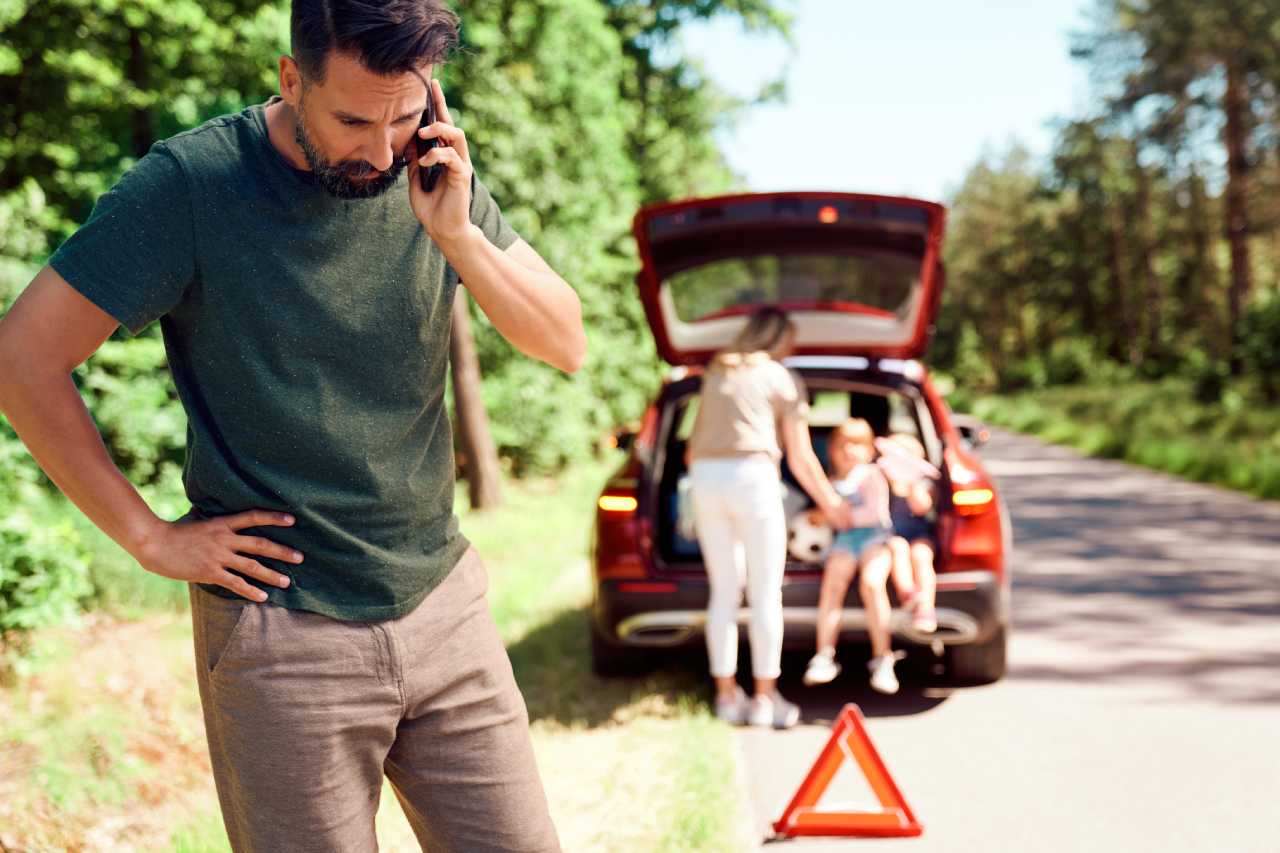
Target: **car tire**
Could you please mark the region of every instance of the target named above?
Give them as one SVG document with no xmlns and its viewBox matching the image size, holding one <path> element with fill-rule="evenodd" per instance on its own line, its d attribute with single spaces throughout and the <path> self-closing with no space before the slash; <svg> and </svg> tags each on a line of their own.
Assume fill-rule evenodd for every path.
<svg viewBox="0 0 1280 853">
<path fill-rule="evenodd" d="M 1006 669 L 1007 633 L 1005 626 L 1000 626 L 992 637 L 985 642 L 952 646 L 947 648 L 947 670 L 948 678 L 952 683 L 968 685 L 987 684 L 997 681 L 1004 676 Z"/>
<path fill-rule="evenodd" d="M 644 651 L 615 644 L 602 637 L 593 624 L 589 629 L 592 670 L 597 676 L 606 678 L 631 677 L 645 674 L 652 669 L 653 663 L 651 656 Z"/>
</svg>

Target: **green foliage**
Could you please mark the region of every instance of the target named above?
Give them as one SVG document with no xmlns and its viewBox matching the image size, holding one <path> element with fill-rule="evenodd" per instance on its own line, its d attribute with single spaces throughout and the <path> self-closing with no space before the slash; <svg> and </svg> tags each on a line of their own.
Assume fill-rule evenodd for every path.
<svg viewBox="0 0 1280 853">
<path fill-rule="evenodd" d="M 6 306 L 17 294 L 13 290 L 13 283 L 18 277 L 12 266 L 46 254 L 49 242 L 48 234 L 63 227 L 64 220 L 57 210 L 47 203 L 45 192 L 34 178 L 27 177 L 9 191 L 0 191 L 0 265 L 4 265 L 0 270 L 0 306 Z"/>
<path fill-rule="evenodd" d="M 273 60 L 287 45 L 287 4 L 276 0 L 110 0 L 9 0 L 0 6 L 0 128 L 0 195 L 31 179 L 41 188 L 66 225 L 84 220 L 95 198 L 154 142 L 270 91 L 274 81 Z"/>
<path fill-rule="evenodd" d="M 1037 356 L 1007 361 L 1002 365 L 998 375 L 999 389 L 1008 392 L 1013 392 L 1030 389 L 1037 389 L 1045 387 L 1047 378 L 1044 364 Z"/>
<path fill-rule="evenodd" d="M 109 340 L 83 365 L 73 373 L 113 459 L 130 480 L 137 485 L 156 483 L 165 462 L 181 468 L 185 454 L 186 416 L 173 386 L 158 325 L 154 325 L 135 340 Z"/>
<path fill-rule="evenodd" d="M 1192 349 L 1184 355 L 1182 373 L 1190 382 L 1193 398 L 1197 403 L 1210 404 L 1220 402 L 1229 377 L 1226 365 L 1214 359 L 1199 349 Z"/>
<path fill-rule="evenodd" d="M 0 652 L 22 649 L 23 636 L 31 629 L 64 621 L 78 612 L 81 603 L 92 592 L 87 575 L 87 555 L 69 518 L 54 521 L 36 516 L 25 505 L 12 505 L 0 515 Z"/>
<path fill-rule="evenodd" d="M 461 7 L 463 51 L 445 70 L 444 85 L 459 124 L 466 127 L 476 166 L 517 231 L 579 292 L 589 341 L 587 362 L 579 373 L 569 377 L 517 354 L 473 304 L 473 328 L 485 384 L 484 394 L 499 452 L 515 473 L 549 472 L 590 453 L 602 431 L 638 416 L 660 377 L 651 334 L 634 290 L 637 261 L 629 228 L 641 202 L 719 192 L 736 184 L 712 139 L 712 131 L 742 105 L 725 98 L 671 47 L 684 22 L 730 13 L 754 28 L 785 33 L 786 21 L 766 0 L 634 2 L 630 0 L 529 0 L 509 4 L 471 4 Z"/>
<path fill-rule="evenodd" d="M 1257 378 L 1265 392 L 1267 401 L 1274 404 L 1280 401 L 1280 292 L 1271 292 L 1251 305 L 1242 318 L 1242 352 L 1251 374 Z"/>
<path fill-rule="evenodd" d="M 727 99 L 678 51 L 678 31 L 690 21 L 733 15 L 753 30 L 786 34 L 787 20 L 771 0 L 522 0 L 504 4 L 459 4 L 464 48 L 442 73 L 457 122 L 467 129 L 475 162 L 516 229 L 579 291 L 590 339 L 589 360 L 577 376 L 568 377 L 517 354 L 473 305 L 475 336 L 500 451 L 516 472 L 549 471 L 589 453 L 601 431 L 638 415 L 659 376 L 650 333 L 633 289 L 636 259 L 628 228 L 636 208 L 645 200 L 715 192 L 735 185 L 711 133 L 746 104 Z M 275 57 L 287 49 L 287 0 L 112 0 L 11 0 L 0 7 L 0 124 L 11 130 L 0 138 L 0 265 L 7 258 L 36 263 L 87 215 L 95 198 L 156 140 L 264 97 L 275 88 Z M 75 375 L 112 455 L 135 483 L 157 483 L 166 467 L 180 464 L 186 424 L 169 380 L 156 326 L 134 341 L 119 333 Z M 0 268 L 0 295 L 7 305 L 20 289 Z"/>
<path fill-rule="evenodd" d="M 1090 29 L 1073 37 L 1073 53 L 1087 63 L 1100 97 L 1087 114 L 1059 120 L 1050 161 L 1034 168 L 1017 149 L 1004 156 L 987 156 L 974 165 L 954 196 L 948 242 L 949 291 L 934 352 L 939 364 L 960 376 L 958 340 L 966 327 L 979 333 L 981 358 L 995 378 L 986 386 L 1010 390 L 1077 382 L 1109 363 L 1151 381 L 1177 375 L 1191 378 L 1200 400 L 1216 400 L 1222 386 L 1219 364 L 1258 374 L 1276 333 L 1259 330 L 1250 300 L 1275 288 L 1280 272 L 1278 245 L 1280 165 L 1274 146 L 1280 74 L 1280 40 L 1259 35 L 1280 33 L 1280 4 L 1243 0 L 1207 4 L 1175 0 L 1095 0 Z"/>
<path fill-rule="evenodd" d="M 610 25 L 622 41 L 624 68 L 618 100 L 638 107 L 626 130 L 629 158 L 637 165 L 641 198 L 646 203 L 734 189 L 738 183 L 726 166 L 711 134 L 718 126 L 731 121 L 748 103 L 737 101 L 716 88 L 694 62 L 679 55 L 680 29 L 690 22 L 725 16 L 736 17 L 747 31 L 789 37 L 791 17 L 775 0 L 600 0 Z M 784 91 L 781 79 L 766 83 L 751 104 L 779 99 Z"/>
<path fill-rule="evenodd" d="M 1045 382 L 1050 385 L 1069 385 L 1081 383 L 1088 378 L 1094 365 L 1098 359 L 1098 355 L 1087 341 L 1075 338 L 1054 341 L 1044 359 Z"/>
<path fill-rule="evenodd" d="M 603 428 L 633 415 L 634 398 L 609 396 L 617 362 L 600 346 L 599 332 L 606 330 L 618 346 L 644 352 L 647 332 L 629 285 L 635 261 L 625 237 L 631 216 L 639 202 L 635 166 L 627 156 L 625 136 L 635 110 L 618 100 L 623 68 L 620 43 L 596 0 L 538 1 L 512 5 L 480 4 L 462 9 L 464 50 L 446 70 L 444 83 L 459 124 L 466 128 L 478 169 L 517 231 L 580 293 L 586 327 L 593 333 L 587 362 L 577 376 L 567 376 L 518 354 L 472 303 L 473 329 L 485 383 L 484 394 L 499 451 L 516 472 L 550 471 L 586 454 Z M 646 370 L 624 369 L 624 376 L 649 387 L 654 379 L 652 359 L 640 363 Z"/>
<path fill-rule="evenodd" d="M 993 424 L 1005 426 L 1077 448 L 1091 455 L 1121 459 L 1199 481 L 1214 483 L 1273 499 L 1280 499 L 1280 410 L 1262 405 L 1250 396 L 1247 384 L 1228 383 L 1216 405 L 1197 402 L 1194 381 L 1174 377 L 1158 382 L 1132 381 L 1122 385 L 1080 385 L 1005 396 L 951 397 L 951 403 Z"/>
<path fill-rule="evenodd" d="M 12 656 L 24 650 L 24 635 L 32 628 L 57 622 L 78 611 L 79 603 L 92 592 L 87 576 L 86 552 L 69 518 L 49 511 L 51 485 L 5 418 L 0 415 L 0 657 L 6 665 L 13 662 Z M 25 264 L 0 259 L 0 306 L 6 305 L 17 293 L 12 283 L 23 278 L 30 270 Z"/>
</svg>

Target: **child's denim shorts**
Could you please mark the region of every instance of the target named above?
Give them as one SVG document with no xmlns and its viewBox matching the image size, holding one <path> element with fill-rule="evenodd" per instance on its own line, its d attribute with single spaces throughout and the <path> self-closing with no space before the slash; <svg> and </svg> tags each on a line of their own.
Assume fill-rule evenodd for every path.
<svg viewBox="0 0 1280 853">
<path fill-rule="evenodd" d="M 837 533 L 831 547 L 831 551 L 840 551 L 852 555 L 855 559 L 860 561 L 865 553 L 875 547 L 885 545 L 892 534 L 891 530 L 881 527 L 860 527 L 846 530 Z"/>
</svg>

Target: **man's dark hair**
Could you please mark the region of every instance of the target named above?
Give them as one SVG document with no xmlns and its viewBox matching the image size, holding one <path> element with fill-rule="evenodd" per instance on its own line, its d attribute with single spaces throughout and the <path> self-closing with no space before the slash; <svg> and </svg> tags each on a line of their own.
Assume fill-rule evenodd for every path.
<svg viewBox="0 0 1280 853">
<path fill-rule="evenodd" d="M 435 64 L 444 60 L 458 41 L 458 18 L 438 0 L 293 0 L 291 16 L 292 55 L 308 82 L 323 83 L 327 56 L 332 51 L 354 55 L 369 71 L 384 75 L 409 72 L 427 63 Z"/>
</svg>

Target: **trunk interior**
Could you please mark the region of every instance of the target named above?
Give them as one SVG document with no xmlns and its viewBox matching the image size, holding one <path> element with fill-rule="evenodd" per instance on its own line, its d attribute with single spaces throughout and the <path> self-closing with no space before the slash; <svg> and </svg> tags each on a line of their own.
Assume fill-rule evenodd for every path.
<svg viewBox="0 0 1280 853">
<path fill-rule="evenodd" d="M 866 419 L 878 437 L 902 432 L 920 439 L 933 465 L 942 468 L 942 448 L 919 389 L 905 381 L 895 385 L 802 373 L 808 387 L 810 403 L 810 433 L 814 449 L 824 468 L 828 468 L 827 441 L 831 430 L 849 416 Z M 659 568 L 669 571 L 703 571 L 701 553 L 696 540 L 682 536 L 678 520 L 682 511 L 689 511 L 688 479 L 683 454 L 697 413 L 699 379 L 692 377 L 670 386 L 664 410 L 655 464 L 661 466 L 661 476 L 657 478 L 654 507 L 657 553 L 661 561 Z M 788 520 L 814 505 L 793 476 L 784 456 L 782 467 L 785 512 Z M 788 554 L 787 573 L 821 570 L 821 563 L 803 562 Z"/>
</svg>

